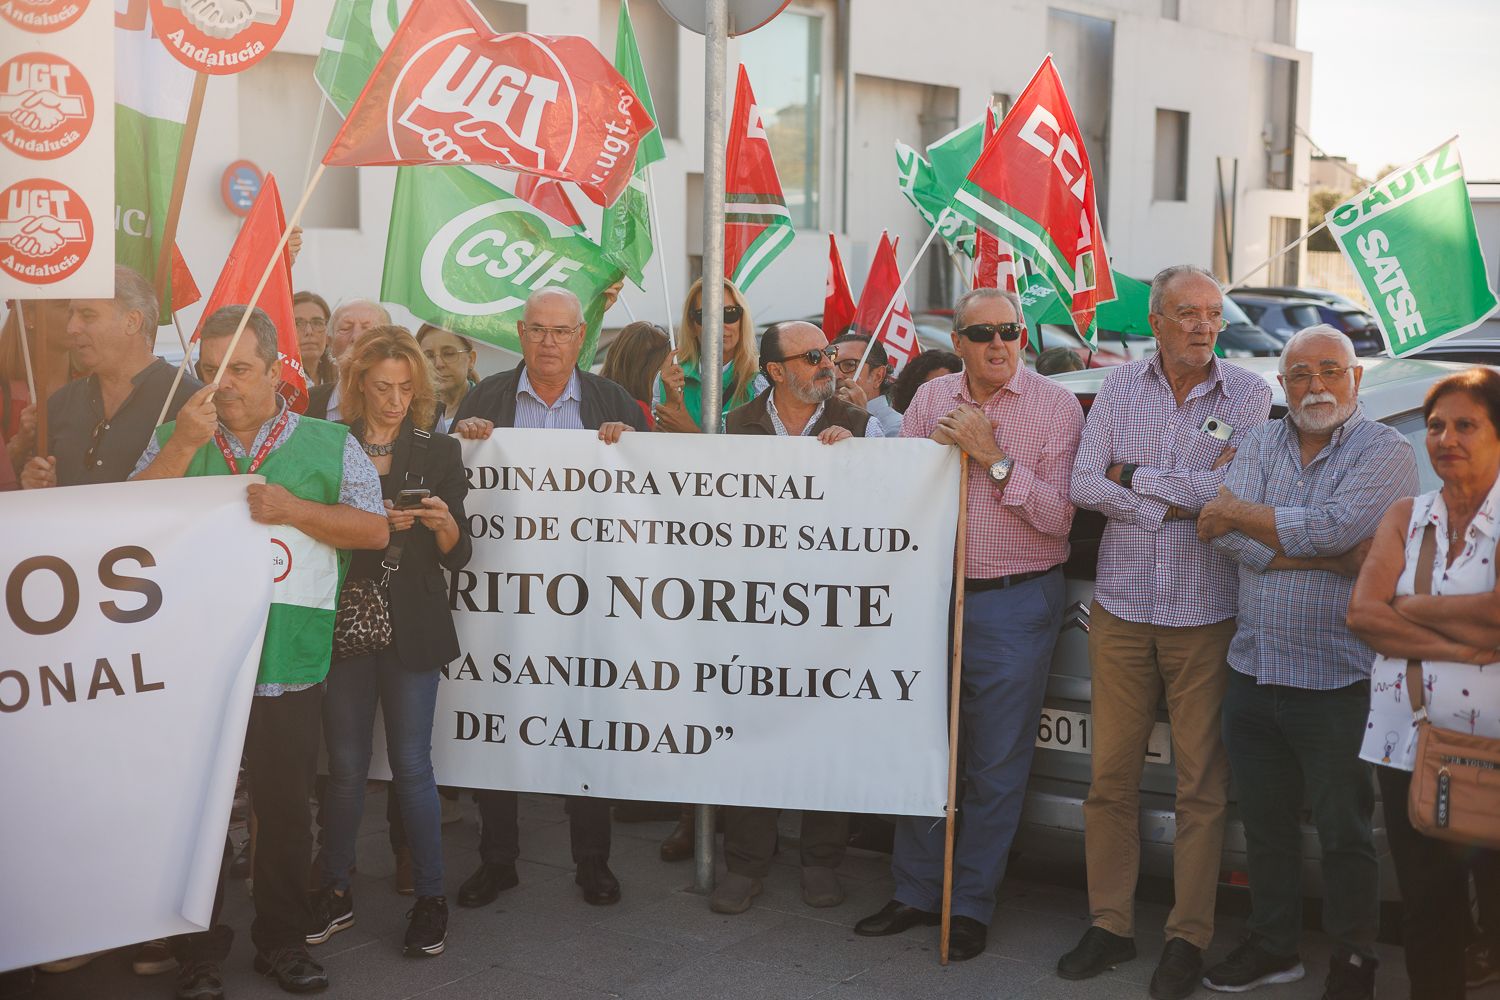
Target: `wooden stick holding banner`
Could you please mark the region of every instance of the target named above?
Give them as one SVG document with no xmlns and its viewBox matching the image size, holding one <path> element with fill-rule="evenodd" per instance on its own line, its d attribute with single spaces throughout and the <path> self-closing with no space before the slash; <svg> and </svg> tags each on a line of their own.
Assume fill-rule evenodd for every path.
<svg viewBox="0 0 1500 1000">
<path fill-rule="evenodd" d="M 954 563 L 954 594 L 949 705 L 949 751 L 942 902 L 939 955 L 941 965 L 948 965 L 953 885 L 953 864 L 955 844 L 956 808 L 960 703 L 967 538 L 968 456 L 960 451 L 959 468 L 960 474 L 957 527 Z"/>
<path fill-rule="evenodd" d="M 42 346 L 36 366 L 41 372 L 40 377 L 34 372 L 23 301 L 18 299 L 14 303 L 28 389 L 36 421 L 36 433 L 34 445 L 34 454 L 44 458 L 47 454 L 45 443 L 47 436 L 46 413 L 46 401 L 38 397 L 37 386 L 39 382 L 44 390 L 47 386 L 45 363 L 49 352 L 46 344 Z"/>
<path fill-rule="evenodd" d="M 675 350 L 677 346 L 672 316 L 673 306 L 668 289 L 666 270 L 662 248 L 656 196 L 650 166 L 644 168 L 647 184 L 648 212 L 654 240 L 653 253 L 657 260 L 664 304 L 664 317 L 669 340 L 669 348 Z"/>
<path fill-rule="evenodd" d="M 153 279 L 155 295 L 160 308 L 165 312 L 170 308 L 167 293 L 171 270 L 172 254 L 190 165 L 205 96 L 208 74 L 199 71 L 195 77 L 182 139 L 179 148 L 167 213 L 161 232 L 161 238 Z"/>
<path fill-rule="evenodd" d="M 947 213 L 947 209 L 940 215 L 912 262 L 901 276 L 898 286 L 873 331 L 860 358 L 860 365 L 855 369 L 856 373 L 865 365 L 876 341 L 880 338 L 880 334 L 894 309 L 896 303 L 904 293 L 904 289 L 921 261 L 937 236 L 944 217 Z"/>
</svg>

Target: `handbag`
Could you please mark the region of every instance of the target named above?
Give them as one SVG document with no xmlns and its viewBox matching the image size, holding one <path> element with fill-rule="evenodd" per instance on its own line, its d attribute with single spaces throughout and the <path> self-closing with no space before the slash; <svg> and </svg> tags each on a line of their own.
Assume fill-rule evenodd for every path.
<svg viewBox="0 0 1500 1000">
<path fill-rule="evenodd" d="M 394 639 L 390 608 L 389 581 L 400 565 L 404 537 L 403 533 L 392 536 L 381 562 L 383 573 L 379 580 L 368 578 L 346 580 L 342 588 L 334 626 L 332 656 L 335 661 L 374 653 L 389 647 Z M 419 488 L 425 480 L 423 475 L 430 436 L 429 432 L 413 427 L 413 451 L 403 483 L 403 488 L 409 488 L 414 480 Z"/>
<path fill-rule="evenodd" d="M 1422 661 L 1408 660 L 1406 678 L 1408 697 L 1417 731 L 1416 755 L 1408 799 L 1408 817 L 1414 829 L 1424 836 L 1465 845 L 1500 848 L 1500 740 L 1437 726 L 1429 719 L 1425 704 Z M 1415 594 L 1430 595 L 1436 546 L 1434 525 L 1426 526 L 1418 557 Z"/>
</svg>

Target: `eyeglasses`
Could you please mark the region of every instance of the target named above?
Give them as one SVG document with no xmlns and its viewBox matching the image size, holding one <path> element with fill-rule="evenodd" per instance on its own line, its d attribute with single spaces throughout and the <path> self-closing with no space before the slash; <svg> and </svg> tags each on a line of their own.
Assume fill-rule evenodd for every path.
<svg viewBox="0 0 1500 1000">
<path fill-rule="evenodd" d="M 327 320 L 320 317 L 305 318 L 295 318 L 295 327 L 298 332 L 311 332 L 309 331 L 321 332 L 327 330 Z"/>
<path fill-rule="evenodd" d="M 1228 323 L 1222 316 L 1205 318 L 1189 317 L 1180 319 L 1169 316 L 1163 313 L 1158 313 L 1162 318 L 1171 322 L 1187 333 L 1200 332 L 1212 332 L 1219 333 L 1227 329 Z"/>
<path fill-rule="evenodd" d="M 768 360 L 768 362 L 777 362 L 784 363 L 794 360 L 801 360 L 812 366 L 819 366 L 824 359 L 832 361 L 836 358 L 838 351 L 836 347 L 831 346 L 821 349 L 811 349 L 802 353 Z"/>
<path fill-rule="evenodd" d="M 957 329 L 955 333 L 973 343 L 983 344 L 992 342 L 997 335 L 1004 342 L 1013 342 L 1019 339 L 1025 331 L 1024 325 L 1020 323 L 1011 322 L 996 324 L 976 324 Z"/>
<path fill-rule="evenodd" d="M 435 363 L 440 360 L 445 364 L 450 364 L 469 352 L 451 346 L 442 348 L 436 352 L 429 350 L 423 352 L 429 363 Z"/>
<path fill-rule="evenodd" d="M 728 304 L 723 307 L 723 323 L 730 324 L 739 322 L 743 315 L 743 309 L 737 304 Z M 695 324 L 702 326 L 703 311 L 701 306 L 691 309 L 690 316 Z"/>
<path fill-rule="evenodd" d="M 853 375 L 860 367 L 860 358 L 849 358 L 834 362 L 836 369 L 843 375 Z"/>
<path fill-rule="evenodd" d="M 550 340 L 556 343 L 561 343 L 569 340 L 583 327 L 582 323 L 569 327 L 548 327 L 522 323 L 517 326 L 522 337 L 536 343 L 540 343 Z"/>
<path fill-rule="evenodd" d="M 1353 366 L 1345 366 L 1341 367 L 1332 367 L 1317 371 L 1311 371 L 1288 373 L 1284 375 L 1285 381 L 1290 385 L 1301 387 L 1309 386 L 1313 378 L 1318 378 L 1326 385 L 1331 385 L 1344 378 L 1347 373 L 1351 371 Z"/>
</svg>

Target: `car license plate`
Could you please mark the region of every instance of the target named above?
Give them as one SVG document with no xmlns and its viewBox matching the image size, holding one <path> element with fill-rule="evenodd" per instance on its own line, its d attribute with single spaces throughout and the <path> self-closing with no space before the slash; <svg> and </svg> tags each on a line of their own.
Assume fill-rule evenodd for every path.
<svg viewBox="0 0 1500 1000">
<path fill-rule="evenodd" d="M 1091 715 L 1083 713 L 1045 709 L 1040 716 L 1035 746 L 1085 754 L 1091 754 L 1093 732 Z M 1166 723 L 1156 722 L 1149 737 L 1146 758 L 1149 762 L 1165 764 L 1171 762 L 1170 726 Z"/>
</svg>

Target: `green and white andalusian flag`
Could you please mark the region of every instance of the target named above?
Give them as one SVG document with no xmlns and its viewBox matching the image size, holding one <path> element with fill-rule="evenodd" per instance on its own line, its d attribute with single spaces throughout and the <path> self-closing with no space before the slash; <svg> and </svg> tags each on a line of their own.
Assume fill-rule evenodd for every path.
<svg viewBox="0 0 1500 1000">
<path fill-rule="evenodd" d="M 586 368 L 592 361 L 603 311 L 602 292 L 621 277 L 620 269 L 605 259 L 601 248 L 582 234 L 466 168 L 455 166 L 398 168 L 381 289 L 381 301 L 400 303 L 420 319 L 515 352 L 520 351 L 517 327 L 527 295 L 541 287 L 558 286 L 572 290 L 585 305 L 586 337 L 579 363 Z"/>
<path fill-rule="evenodd" d="M 345 117 L 369 79 L 379 58 L 414 0 L 335 0 L 314 72 L 316 81 L 338 113 Z"/>
<path fill-rule="evenodd" d="M 1372 303 L 1390 355 L 1412 355 L 1432 344 L 1477 327 L 1496 309 L 1497 301 L 1478 236 L 1456 142 L 1450 141 L 1428 156 L 1384 178 L 1327 213 L 1328 228 L 1351 265 Z"/>
<path fill-rule="evenodd" d="M 653 252 L 645 171 L 653 163 L 666 158 L 659 127 L 654 125 L 638 144 L 633 176 L 628 186 L 615 203 L 604 210 L 600 233 L 600 241 L 607 259 L 616 264 L 637 287 L 643 287 L 644 269 Z M 621 0 L 617 29 L 614 64 L 654 123 L 656 114 L 629 13 L 628 0 Z"/>
<path fill-rule="evenodd" d="M 974 222 L 948 210 L 952 192 L 944 194 L 939 185 L 936 173 L 931 163 L 913 148 L 897 140 L 895 147 L 898 172 L 898 186 L 929 226 L 938 226 L 940 235 L 952 249 L 972 253 L 974 236 Z"/>
<path fill-rule="evenodd" d="M 195 76 L 193 71 L 172 57 L 164 44 L 152 36 L 149 19 L 143 19 L 131 27 L 123 27 L 117 17 L 115 32 L 116 64 L 115 120 L 116 206 L 115 262 L 131 267 L 151 282 L 154 278 Z M 170 310 L 162 309 L 161 322 L 170 322 Z"/>
</svg>

